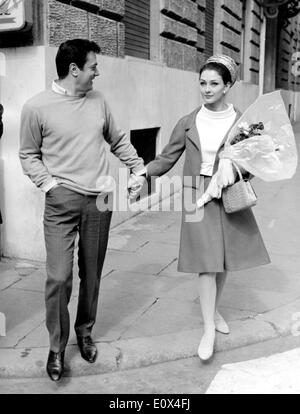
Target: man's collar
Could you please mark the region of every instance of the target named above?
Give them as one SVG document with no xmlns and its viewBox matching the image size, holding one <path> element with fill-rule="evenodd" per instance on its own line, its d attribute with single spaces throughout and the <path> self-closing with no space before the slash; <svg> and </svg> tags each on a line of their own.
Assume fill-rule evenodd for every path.
<svg viewBox="0 0 300 414">
<path fill-rule="evenodd" d="M 56 93 L 63 95 L 69 95 L 68 91 L 57 83 L 55 80 L 53 80 L 52 85 L 52 90 Z"/>
<path fill-rule="evenodd" d="M 52 85 L 52 90 L 56 93 L 61 94 L 59 95 L 70 96 L 84 97 L 85 95 L 86 94 L 82 94 L 74 95 L 69 91 L 57 83 L 57 81 L 53 80 Z"/>
</svg>

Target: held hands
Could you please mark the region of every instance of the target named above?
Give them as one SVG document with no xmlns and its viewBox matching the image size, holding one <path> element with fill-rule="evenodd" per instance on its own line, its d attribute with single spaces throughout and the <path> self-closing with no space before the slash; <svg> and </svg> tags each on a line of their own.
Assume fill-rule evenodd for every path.
<svg viewBox="0 0 300 414">
<path fill-rule="evenodd" d="M 128 191 L 128 198 L 131 200 L 135 198 L 138 195 L 142 188 L 145 181 L 146 180 L 144 176 L 140 176 L 133 174 L 131 174 L 129 178 L 127 187 Z"/>
</svg>

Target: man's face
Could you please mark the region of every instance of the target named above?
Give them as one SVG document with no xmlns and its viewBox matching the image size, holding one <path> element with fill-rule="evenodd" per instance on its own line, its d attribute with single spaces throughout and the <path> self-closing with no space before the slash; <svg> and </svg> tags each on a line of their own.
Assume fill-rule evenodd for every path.
<svg viewBox="0 0 300 414">
<path fill-rule="evenodd" d="M 96 76 L 99 76 L 99 72 L 97 68 L 97 61 L 96 54 L 93 52 L 89 52 L 87 56 L 87 59 L 85 64 L 82 70 L 79 70 L 79 73 L 77 79 L 77 84 L 78 88 L 80 91 L 85 93 L 93 89 L 93 81 Z"/>
</svg>

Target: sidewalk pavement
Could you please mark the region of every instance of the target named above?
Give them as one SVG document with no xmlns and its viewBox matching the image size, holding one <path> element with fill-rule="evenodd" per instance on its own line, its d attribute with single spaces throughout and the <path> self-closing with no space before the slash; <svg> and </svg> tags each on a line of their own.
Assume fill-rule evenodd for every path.
<svg viewBox="0 0 300 414">
<path fill-rule="evenodd" d="M 71 332 L 65 358 L 66 369 L 65 375 L 80 376 L 135 368 L 168 361 L 196 356 L 202 332 L 201 312 L 197 292 L 197 275 L 180 273 L 176 269 L 177 264 L 180 222 L 180 212 L 148 211 L 140 214 L 111 230 L 109 246 L 102 276 L 97 319 L 92 336 L 97 343 L 99 354 L 95 364 L 87 364 L 80 356 L 73 327 L 78 293 L 78 276 L 74 273 L 73 295 L 70 302 Z M 221 302 L 220 310 L 232 329 L 230 335 L 216 334 L 216 352 L 236 348 L 282 336 L 297 334 L 297 329 L 300 325 L 300 217 L 299 211 L 300 199 L 300 168 L 291 180 L 269 183 L 254 179 L 254 184 L 258 197 L 258 205 L 253 209 L 272 261 L 270 265 L 229 274 Z M 3 259 L 0 263 L 0 310 L 6 317 L 6 337 L 0 337 L 0 378 L 27 377 L 46 377 L 45 366 L 48 353 L 48 336 L 45 326 L 44 291 L 45 275 L 45 264 L 19 260 Z M 294 126 L 297 142 L 300 143 L 300 123 Z M 181 195 L 176 193 L 173 201 Z"/>
</svg>

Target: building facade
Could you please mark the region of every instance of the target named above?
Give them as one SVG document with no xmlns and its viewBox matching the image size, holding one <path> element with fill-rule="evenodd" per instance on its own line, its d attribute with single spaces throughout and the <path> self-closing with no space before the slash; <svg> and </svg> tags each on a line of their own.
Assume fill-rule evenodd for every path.
<svg viewBox="0 0 300 414">
<path fill-rule="evenodd" d="M 230 93 L 230 99 L 242 112 L 262 93 L 280 88 L 292 121 L 300 120 L 300 46 L 300 19 L 294 6 L 293 13 L 287 9 L 293 2 L 279 0 L 273 14 L 268 1 L 250 0 L 92 0 L 88 1 L 66 0 L 25 0 L 18 2 L 10 0 L 11 9 L 4 9 L 5 2 L 0 2 L 0 101 L 4 108 L 3 120 L 4 130 L 0 153 L 0 202 L 4 223 L 1 230 L 2 250 L 3 255 L 43 261 L 45 256 L 42 223 L 44 195 L 23 175 L 18 157 L 20 113 L 24 102 L 36 93 L 50 86 L 56 75 L 54 61 L 58 45 L 67 39 L 82 37 L 96 41 L 101 47 L 102 53 L 99 59 L 100 75 L 95 82 L 95 87 L 104 92 L 119 126 L 127 132 L 140 155 L 148 162 L 158 153 L 168 141 L 170 134 L 178 119 L 196 108 L 201 102 L 198 84 L 198 69 L 212 53 L 224 53 L 233 57 L 240 67 L 240 78 Z M 16 29 L 7 26 L 15 4 L 23 7 L 23 23 Z M 162 195 L 159 184 L 147 190 L 142 201 L 156 203 Z M 130 211 L 119 211 L 114 213 L 113 226 L 137 213 L 133 207 Z M 110 155 L 112 167 L 111 171 L 117 182 L 121 165 L 117 159 Z M 181 174 L 181 161 L 169 172 L 170 176 Z M 174 183 L 174 191 L 178 190 L 180 186 Z"/>
</svg>

